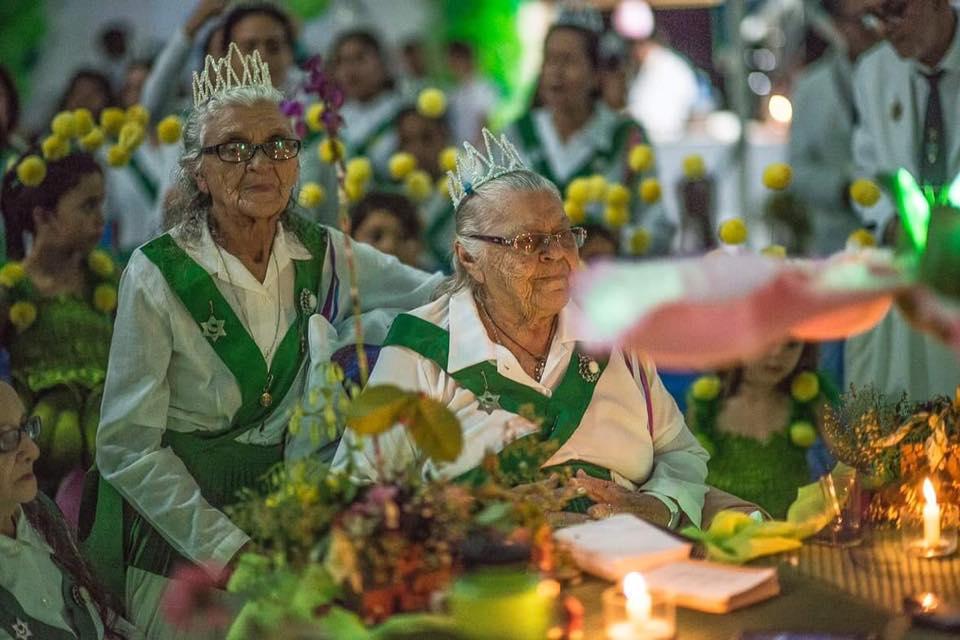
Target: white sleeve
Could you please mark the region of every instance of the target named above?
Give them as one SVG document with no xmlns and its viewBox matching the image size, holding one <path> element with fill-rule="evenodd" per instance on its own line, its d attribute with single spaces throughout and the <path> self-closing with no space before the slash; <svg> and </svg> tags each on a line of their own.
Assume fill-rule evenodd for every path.
<svg viewBox="0 0 960 640">
<path fill-rule="evenodd" d="M 188 61 L 192 44 L 191 40 L 181 28 L 175 30 L 162 50 L 155 60 L 144 83 L 141 98 L 141 104 L 151 113 L 151 120 L 155 122 L 172 111 L 179 79 Z"/>
<path fill-rule="evenodd" d="M 117 316 L 111 347 L 100 422 L 97 434 L 97 465 L 101 475 L 168 540 L 177 551 L 198 564 L 207 563 L 224 566 L 249 539 L 228 517 L 205 500 L 198 485 L 179 457 L 161 442 L 166 426 L 170 395 L 167 377 L 173 349 L 173 336 L 169 310 L 179 303 L 171 297 L 159 271 L 142 253 L 136 252 L 121 279 Z"/>
</svg>

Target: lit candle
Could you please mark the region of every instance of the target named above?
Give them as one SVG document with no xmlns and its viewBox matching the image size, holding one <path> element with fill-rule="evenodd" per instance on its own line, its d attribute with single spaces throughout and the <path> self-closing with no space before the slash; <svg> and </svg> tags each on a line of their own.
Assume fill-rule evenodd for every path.
<svg viewBox="0 0 960 640">
<path fill-rule="evenodd" d="M 626 605 L 629 621 L 636 625 L 642 624 L 649 620 L 651 611 L 651 598 L 647 587 L 646 582 L 641 574 L 636 572 L 631 572 L 624 577 L 623 584 L 623 591 L 627 601 Z"/>
<path fill-rule="evenodd" d="M 924 539 L 924 546 L 930 550 L 939 546 L 941 534 L 940 526 L 941 510 L 937 500 L 933 486 L 929 478 L 925 478 L 923 486 L 923 491 L 925 502 L 923 509 Z"/>
</svg>

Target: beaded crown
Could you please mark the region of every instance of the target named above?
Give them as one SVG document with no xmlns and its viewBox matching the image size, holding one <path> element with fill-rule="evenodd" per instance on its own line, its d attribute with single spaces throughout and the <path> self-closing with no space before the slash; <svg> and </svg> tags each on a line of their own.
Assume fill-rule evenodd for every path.
<svg viewBox="0 0 960 640">
<path fill-rule="evenodd" d="M 504 134 L 498 138 L 487 129 L 482 130 L 484 152 L 480 151 L 469 142 L 463 142 L 464 152 L 457 154 L 456 170 L 447 172 L 449 184 L 449 192 L 455 210 L 459 207 L 460 203 L 482 185 L 508 173 L 527 169 L 517 150 Z"/>
<path fill-rule="evenodd" d="M 262 60 L 258 51 L 254 50 L 252 54 L 244 55 L 235 43 L 231 41 L 226 56 L 216 59 L 207 54 L 202 72 L 193 72 L 193 87 L 194 107 L 199 106 L 214 96 L 236 87 L 247 86 L 260 86 L 273 87 L 268 65 Z"/>
</svg>

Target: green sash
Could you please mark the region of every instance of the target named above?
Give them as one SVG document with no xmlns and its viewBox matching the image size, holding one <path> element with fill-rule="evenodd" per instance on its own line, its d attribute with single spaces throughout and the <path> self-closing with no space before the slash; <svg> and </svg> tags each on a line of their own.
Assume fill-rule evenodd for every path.
<svg viewBox="0 0 960 640">
<path fill-rule="evenodd" d="M 480 398 L 486 394 L 496 395 L 500 407 L 509 412 L 518 413 L 526 406 L 531 407 L 537 417 L 543 420 L 540 433 L 529 436 L 557 442 L 561 446 L 574 434 L 591 400 L 595 387 L 607 364 L 597 361 L 598 369 L 589 381 L 581 372 L 581 361 L 592 361 L 577 350 L 573 353 L 564 375 L 551 397 L 499 374 L 495 364 L 485 361 L 454 372 L 448 371 L 449 333 L 433 324 L 412 315 L 401 314 L 395 320 L 382 346 L 402 346 L 412 350 L 435 363 L 462 386 Z M 592 463 L 571 461 L 562 466 L 582 470 L 595 477 L 610 480 L 610 471 Z M 485 472 L 478 466 L 461 476 L 462 480 L 478 483 L 485 479 Z M 499 453 L 501 464 L 507 469 L 521 462 L 504 450 Z M 568 505 L 568 509 L 580 510 L 589 504 Z"/>
<path fill-rule="evenodd" d="M 215 352 L 231 372 L 240 388 L 242 402 L 229 427 L 219 432 L 198 431 L 189 433 L 165 431 L 162 444 L 173 449 L 198 484 L 205 500 L 218 509 L 232 503 L 241 489 L 255 488 L 274 465 L 282 461 L 283 444 L 259 445 L 235 442 L 237 437 L 264 424 L 289 391 L 302 369 L 306 353 L 307 322 L 316 304 L 305 304 L 306 300 L 316 300 L 326 251 L 327 234 L 322 227 L 297 218 L 288 224 L 311 253 L 311 260 L 294 260 L 295 274 L 294 298 L 297 302 L 298 317 L 283 337 L 269 369 L 257 345 L 207 272 L 183 251 L 168 233 L 142 247 L 144 253 L 159 269 L 170 287 L 204 333 Z M 168 577 L 175 565 L 188 562 L 141 514 L 128 505 L 109 483 L 101 479 L 98 484 L 95 524 L 85 545 L 97 564 L 98 574 L 116 594 L 124 594 L 126 565 Z"/>
</svg>

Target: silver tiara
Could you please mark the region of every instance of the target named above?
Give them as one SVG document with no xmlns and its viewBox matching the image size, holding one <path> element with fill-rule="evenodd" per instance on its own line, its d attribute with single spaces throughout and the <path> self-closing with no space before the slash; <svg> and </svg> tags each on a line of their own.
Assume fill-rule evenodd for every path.
<svg viewBox="0 0 960 640">
<path fill-rule="evenodd" d="M 600 35 L 604 30 L 604 24 L 601 15 L 593 6 L 582 0 L 568 0 L 560 6 L 553 26 L 564 26 L 582 29 Z"/>
<path fill-rule="evenodd" d="M 273 87 L 268 65 L 262 61 L 259 52 L 255 49 L 251 55 L 244 55 L 235 43 L 230 42 L 227 54 L 223 58 L 215 59 L 211 55 L 206 56 L 202 72 L 193 72 L 193 94 L 195 107 L 207 101 L 213 96 L 236 87 L 247 86 L 260 86 Z"/>
<path fill-rule="evenodd" d="M 464 152 L 457 155 L 456 171 L 447 171 L 450 196 L 455 210 L 459 207 L 460 203 L 482 185 L 508 173 L 527 169 L 517 150 L 504 134 L 499 139 L 487 129 L 483 128 L 482 132 L 485 154 L 478 150 L 469 142 L 463 142 Z"/>
</svg>

